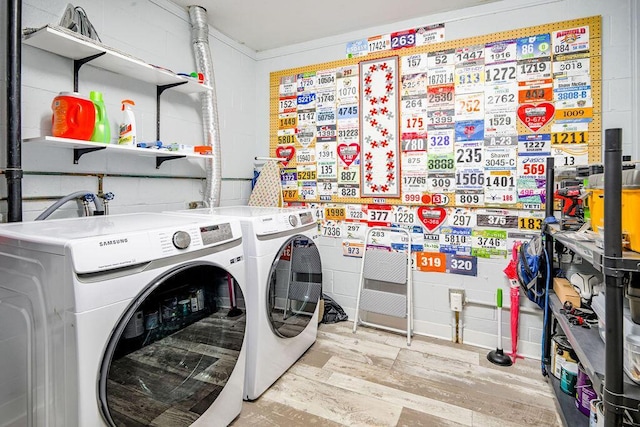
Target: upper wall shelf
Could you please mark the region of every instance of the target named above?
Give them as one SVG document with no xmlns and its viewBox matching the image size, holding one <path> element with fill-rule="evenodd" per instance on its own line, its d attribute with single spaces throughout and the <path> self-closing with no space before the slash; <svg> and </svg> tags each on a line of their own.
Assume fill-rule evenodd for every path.
<svg viewBox="0 0 640 427">
<path fill-rule="evenodd" d="M 91 65 L 142 81 L 148 82 L 160 87 L 168 86 L 177 91 L 185 93 L 194 93 L 203 92 L 211 89 L 211 87 L 197 82 L 196 80 L 179 76 L 167 70 L 150 65 L 138 59 L 100 45 L 72 35 L 61 29 L 46 26 L 33 33 L 24 36 L 23 43 L 83 63 L 90 57 Z"/>
</svg>

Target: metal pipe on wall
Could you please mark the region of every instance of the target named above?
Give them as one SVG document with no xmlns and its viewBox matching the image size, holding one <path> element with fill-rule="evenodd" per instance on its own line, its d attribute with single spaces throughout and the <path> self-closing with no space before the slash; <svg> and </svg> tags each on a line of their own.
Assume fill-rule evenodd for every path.
<svg viewBox="0 0 640 427">
<path fill-rule="evenodd" d="M 204 136 L 204 144 L 212 147 L 213 159 L 206 159 L 206 186 L 203 198 L 205 205 L 209 207 L 220 206 L 221 174 L 220 139 L 216 92 L 212 62 L 209 44 L 209 36 L 206 9 L 200 6 L 189 6 L 189 16 L 192 27 L 191 36 L 197 71 L 204 75 L 204 83 L 213 88 L 200 94 Z"/>
<path fill-rule="evenodd" d="M 6 178 L 8 199 L 8 222 L 22 222 L 22 176 L 21 153 L 21 36 L 22 14 L 22 0 L 8 0 L 7 5 L 7 55 L 6 69 L 7 75 L 7 104 L 6 108 L 7 126 L 6 140 L 7 154 L 5 174 Z"/>
</svg>

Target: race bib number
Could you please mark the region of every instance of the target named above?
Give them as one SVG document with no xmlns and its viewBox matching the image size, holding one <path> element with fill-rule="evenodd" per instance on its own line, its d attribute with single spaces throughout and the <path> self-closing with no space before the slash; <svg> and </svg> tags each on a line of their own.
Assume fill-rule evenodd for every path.
<svg viewBox="0 0 640 427">
<path fill-rule="evenodd" d="M 485 111 L 488 113 L 515 111 L 518 104 L 518 89 L 517 84 L 509 83 L 511 84 L 491 85 L 487 85 L 485 88 Z"/>
<path fill-rule="evenodd" d="M 429 86 L 427 90 L 427 97 L 428 101 L 427 108 L 431 110 L 444 110 L 455 109 L 454 94 L 454 85 L 448 84 L 450 85 Z"/>
<path fill-rule="evenodd" d="M 497 42 L 489 43 L 485 45 L 485 51 L 484 55 L 485 59 L 485 64 L 491 64 L 503 62 L 515 61 L 517 57 L 517 45 L 515 40 L 506 40 Z"/>
<path fill-rule="evenodd" d="M 455 202 L 457 206 L 484 206 L 484 192 L 462 192 L 459 188 L 455 195 Z"/>
<path fill-rule="evenodd" d="M 447 49 L 449 50 L 429 52 L 427 55 L 428 68 L 431 69 L 446 66 L 453 66 L 455 61 L 455 49 Z"/>
<path fill-rule="evenodd" d="M 386 34 L 368 38 L 369 54 L 385 51 L 391 48 L 391 34 Z"/>
<path fill-rule="evenodd" d="M 454 140 L 454 129 L 444 129 L 442 130 L 433 130 L 428 133 L 428 146 L 427 150 L 429 154 L 440 154 L 449 153 L 453 152 Z"/>
<path fill-rule="evenodd" d="M 484 81 L 485 83 L 484 65 L 475 65 L 471 66 L 457 67 L 455 70 L 455 93 L 458 94 L 478 92 L 483 91 Z"/>
<path fill-rule="evenodd" d="M 428 75 L 428 86 L 439 85 L 444 85 L 453 84 L 454 80 L 455 66 L 452 65 L 448 66 L 439 66 L 436 68 L 430 69 Z"/>
<path fill-rule="evenodd" d="M 502 63 L 498 63 L 485 66 L 485 82 L 488 84 L 494 84 L 515 83 L 517 80 L 517 64 L 514 60 L 513 62 Z"/>
<path fill-rule="evenodd" d="M 551 146 L 551 153 L 555 160 L 555 165 L 560 166 L 580 166 L 589 164 L 588 153 L 588 144 L 559 144 Z"/>
<path fill-rule="evenodd" d="M 463 141 L 456 144 L 455 152 L 456 158 L 456 165 L 458 168 L 463 167 L 468 167 L 473 165 L 477 166 L 481 166 L 483 162 L 483 141 Z"/>
<path fill-rule="evenodd" d="M 506 257 L 507 253 L 506 243 L 507 239 L 507 232 L 503 230 L 474 230 L 472 238 L 472 255 L 477 257 L 490 258 L 495 256 L 500 257 Z"/>
<path fill-rule="evenodd" d="M 516 174 L 516 170 L 496 170 L 492 171 L 488 170 L 485 173 L 485 204 L 513 204 L 517 203 Z"/>
<path fill-rule="evenodd" d="M 535 134 L 533 135 L 520 135 L 518 138 L 518 153 L 520 156 L 539 155 L 550 155 L 551 150 L 550 149 L 551 143 L 549 134 Z"/>
<path fill-rule="evenodd" d="M 417 74 L 403 74 L 401 77 L 401 93 L 403 98 L 407 96 L 418 95 L 424 95 L 427 89 L 427 73 L 421 73 Z"/>
<path fill-rule="evenodd" d="M 455 53 L 455 64 L 472 63 L 479 63 L 484 62 L 484 45 L 476 45 L 472 46 L 456 48 Z"/>
<path fill-rule="evenodd" d="M 476 120 L 484 118 L 485 112 L 485 100 L 484 93 L 480 92 L 479 93 L 459 94 L 456 96 L 455 107 L 456 105 L 455 112 L 456 120 Z"/>
<path fill-rule="evenodd" d="M 526 81 L 548 79 L 552 77 L 551 62 L 548 58 L 538 58 L 520 62 L 519 61 L 517 69 L 517 81 Z"/>
<path fill-rule="evenodd" d="M 455 174 L 456 184 L 456 191 L 465 190 L 463 191 L 473 190 L 480 191 L 484 188 L 485 174 L 480 164 L 472 167 L 458 167 Z M 471 204 L 475 205 L 478 203 L 455 203 L 460 205 Z"/>
<path fill-rule="evenodd" d="M 428 69 L 428 63 L 427 54 L 415 54 L 401 57 L 401 64 L 402 74 L 426 73 Z"/>
<path fill-rule="evenodd" d="M 516 117 L 516 111 L 511 112 L 501 112 L 487 113 L 484 117 L 484 138 L 512 135 L 517 134 Z"/>
<path fill-rule="evenodd" d="M 428 178 L 428 188 L 431 193 L 441 193 L 454 192 L 456 188 L 455 184 L 456 182 L 454 174 L 430 174 Z"/>
<path fill-rule="evenodd" d="M 391 223 L 403 226 L 413 226 L 416 222 L 416 215 L 415 208 L 410 208 L 402 206 L 393 206 L 392 217 Z"/>
<path fill-rule="evenodd" d="M 484 209 L 477 212 L 477 226 L 482 227 L 517 228 L 518 216 L 515 212 L 516 211 L 488 209 Z"/>
<path fill-rule="evenodd" d="M 430 174 L 433 173 L 440 173 L 449 174 L 454 173 L 455 169 L 454 153 L 448 153 L 446 154 L 428 154 L 428 159 L 427 166 Z"/>
<path fill-rule="evenodd" d="M 346 256 L 360 258 L 364 255 L 364 244 L 362 241 L 354 240 L 343 240 L 343 255 Z"/>
<path fill-rule="evenodd" d="M 336 221 L 326 220 L 321 225 L 322 236 L 326 237 L 335 238 L 342 238 L 342 228 L 340 222 Z"/>
<path fill-rule="evenodd" d="M 496 170 L 515 169 L 517 166 L 517 152 L 515 146 L 492 146 L 490 147 L 485 147 L 484 166 L 486 170 Z"/>
<path fill-rule="evenodd" d="M 329 200 L 330 202 L 332 196 L 338 194 L 338 187 L 337 182 L 333 181 L 323 181 L 319 180 L 317 185 L 318 187 L 318 193 L 321 200 Z"/>
<path fill-rule="evenodd" d="M 546 57 L 550 57 L 551 53 L 551 39 L 550 34 L 541 34 L 517 39 L 517 59 L 521 60 Z"/>
<path fill-rule="evenodd" d="M 589 25 L 575 28 L 556 31 L 552 32 L 553 53 L 556 55 L 569 54 L 578 52 L 589 51 Z"/>
<path fill-rule="evenodd" d="M 420 271 L 427 272 L 435 272 L 446 273 L 446 254 L 438 252 L 416 252 L 416 269 Z"/>
<path fill-rule="evenodd" d="M 367 230 L 367 226 L 365 223 L 351 222 L 343 222 L 342 225 L 343 229 L 342 230 L 342 235 L 347 239 L 356 239 L 364 241 Z"/>
<path fill-rule="evenodd" d="M 463 208 L 454 208 L 449 214 L 447 220 L 447 224 L 452 227 L 466 227 L 473 228 L 477 225 L 476 218 L 476 211 L 471 209 Z"/>
</svg>

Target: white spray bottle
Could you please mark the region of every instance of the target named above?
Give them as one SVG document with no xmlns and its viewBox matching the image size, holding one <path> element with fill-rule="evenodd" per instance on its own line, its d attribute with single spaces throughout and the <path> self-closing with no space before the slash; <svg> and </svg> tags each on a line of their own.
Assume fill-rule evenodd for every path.
<svg viewBox="0 0 640 427">
<path fill-rule="evenodd" d="M 123 113 L 123 119 L 119 129 L 119 133 L 118 144 L 129 145 L 135 146 L 137 141 L 136 132 L 136 125 L 135 116 L 131 106 L 136 105 L 132 100 L 127 99 L 123 100 L 121 109 Z"/>
</svg>

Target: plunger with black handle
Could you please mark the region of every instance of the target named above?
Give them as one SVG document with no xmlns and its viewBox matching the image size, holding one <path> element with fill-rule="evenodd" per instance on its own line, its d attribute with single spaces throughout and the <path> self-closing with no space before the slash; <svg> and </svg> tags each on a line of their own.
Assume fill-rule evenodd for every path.
<svg viewBox="0 0 640 427">
<path fill-rule="evenodd" d="M 511 358 L 507 355 L 504 354 L 502 346 L 502 289 L 498 287 L 497 292 L 497 321 L 498 325 L 497 342 L 497 346 L 496 350 L 490 351 L 487 355 L 487 359 L 491 362 L 497 365 L 502 366 L 511 366 L 512 362 Z"/>
</svg>

